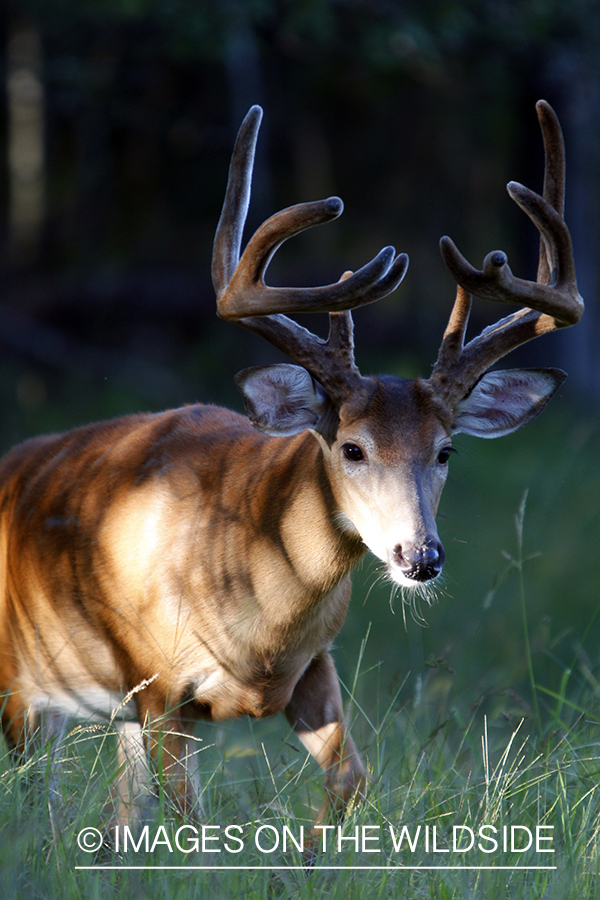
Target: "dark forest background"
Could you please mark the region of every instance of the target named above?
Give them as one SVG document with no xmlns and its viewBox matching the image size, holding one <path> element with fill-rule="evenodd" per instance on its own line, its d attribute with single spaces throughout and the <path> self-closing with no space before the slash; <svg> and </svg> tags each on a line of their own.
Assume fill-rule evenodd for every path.
<svg viewBox="0 0 600 900">
<path fill-rule="evenodd" d="M 585 322 L 574 331 L 545 339 L 514 356 L 531 364 L 559 364 L 570 372 L 569 390 L 589 403 L 600 392 L 600 369 L 596 360 L 600 178 L 600 11 L 595 0 L 220 0 L 10 0 L 0 11 L 1 77 L 6 89 L 0 93 L 0 399 L 4 409 L 1 439 L 5 446 L 28 434 L 120 412 L 210 399 L 239 405 L 231 377 L 241 367 L 275 359 L 277 354 L 250 334 L 216 319 L 210 272 L 212 238 L 224 192 L 230 153 L 239 122 L 252 102 L 264 107 L 249 226 L 291 203 L 339 194 L 347 205 L 342 219 L 290 242 L 279 253 L 269 272 L 271 283 L 312 284 L 335 281 L 346 268 L 358 268 L 389 242 L 410 255 L 409 275 L 394 296 L 356 314 L 358 359 L 363 370 L 429 374 L 455 290 L 438 251 L 439 236 L 448 233 L 476 266 L 490 249 L 506 249 L 514 272 L 534 278 L 537 249 L 536 230 L 508 198 L 504 185 L 512 178 L 541 189 L 543 151 L 533 104 L 543 96 L 556 107 L 567 141 L 567 217 L 574 240 L 581 292 L 588 302 Z M 499 316 L 498 310 L 479 300 L 476 326 Z"/>
</svg>

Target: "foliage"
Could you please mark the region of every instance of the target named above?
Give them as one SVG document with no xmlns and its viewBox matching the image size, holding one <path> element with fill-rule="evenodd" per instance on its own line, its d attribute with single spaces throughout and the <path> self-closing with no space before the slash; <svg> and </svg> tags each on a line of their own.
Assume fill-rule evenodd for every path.
<svg viewBox="0 0 600 900">
<path fill-rule="evenodd" d="M 193 4 L 180 0 L 50 0 L 25 0 L 19 8 L 61 28 L 66 21 L 111 21 L 115 24 L 142 22 L 153 23 L 162 29 L 167 51 L 176 55 L 213 56 L 224 49 L 224 36 L 239 27 L 248 26 L 259 29 L 276 30 L 281 38 L 297 48 L 312 46 L 334 54 L 344 52 L 384 68 L 409 66 L 419 60 L 423 66 L 438 64 L 445 54 L 462 50 L 484 38 L 488 43 L 512 53 L 556 39 L 566 40 L 581 35 L 592 18 L 593 2 L 582 0 L 566 5 L 555 0 L 525 0 L 512 4 L 497 0 L 425 0 L 403 0 L 399 3 L 329 0 L 225 0 L 201 0 Z"/>
</svg>

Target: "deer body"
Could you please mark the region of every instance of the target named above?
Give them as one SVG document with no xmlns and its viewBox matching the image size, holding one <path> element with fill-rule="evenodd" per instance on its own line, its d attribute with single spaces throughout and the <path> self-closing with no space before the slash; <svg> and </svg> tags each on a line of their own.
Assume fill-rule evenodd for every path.
<svg viewBox="0 0 600 900">
<path fill-rule="evenodd" d="M 384 388 L 374 380 L 369 406 L 379 405 L 379 434 L 372 411 L 368 422 L 381 456 L 380 471 L 354 491 L 341 475 L 338 444 L 331 449 L 308 431 L 288 438 L 262 435 L 243 417 L 217 407 L 191 406 L 161 414 L 136 416 L 77 429 L 68 435 L 34 439 L 13 449 L 0 464 L 1 538 L 9 644 L 20 647 L 17 667 L 13 653 L 4 655 L 2 680 L 22 706 L 54 704 L 89 715 L 97 711 L 99 693 L 106 692 L 105 714 L 110 714 L 112 699 L 159 672 L 157 683 L 137 697 L 142 706 L 150 694 L 162 694 L 152 714 L 163 715 L 168 706 L 194 700 L 200 715 L 217 720 L 245 713 L 258 717 L 283 710 L 312 658 L 327 651 L 344 620 L 349 597 L 348 573 L 367 550 L 360 531 L 376 532 L 368 517 L 382 522 L 380 544 L 388 532 L 390 550 L 379 553 L 384 560 L 409 533 L 417 543 L 434 520 L 439 490 L 432 495 L 425 481 L 402 471 L 404 457 L 427 472 L 429 459 L 416 460 L 414 446 L 429 447 L 422 456 L 433 456 L 437 443 L 422 432 L 445 433 L 432 411 L 430 422 L 419 408 L 414 384 L 394 380 Z M 348 423 L 345 433 L 368 440 L 359 416 Z"/>
<path fill-rule="evenodd" d="M 408 259 L 387 247 L 367 266 L 334 285 L 312 289 L 268 288 L 262 277 L 278 244 L 299 231 L 340 215 L 342 202 L 335 198 L 285 209 L 260 227 L 239 258 L 260 110 L 253 108 L 242 125 L 234 153 L 225 203 L 215 242 L 213 273 L 219 313 L 262 335 L 298 363 L 246 370 L 237 376 L 249 419 L 215 406 L 191 406 L 163 413 L 127 417 L 24 443 L 0 461 L 0 689 L 3 730 L 16 748 L 39 714 L 105 716 L 126 696 L 123 718 L 144 724 L 149 751 L 160 760 L 182 812 L 194 811 L 198 799 L 188 736 L 194 719 L 220 720 L 243 714 L 259 717 L 283 711 L 299 737 L 325 771 L 327 797 L 316 822 L 340 812 L 364 780 L 364 766 L 344 725 L 340 689 L 329 649 L 344 620 L 350 596 L 350 571 L 369 548 L 383 563 L 391 580 L 410 589 L 438 577 L 445 559 L 434 521 L 446 476 L 452 433 L 497 437 L 519 428 L 540 412 L 565 377 L 553 369 L 486 371 L 518 343 L 577 320 L 583 310 L 574 279 L 570 241 L 561 213 L 562 191 L 545 187 L 543 199 L 517 184 L 509 188 L 542 233 L 545 248 L 539 281 L 534 285 L 514 279 L 501 252 L 488 255 L 482 272 L 472 269 L 447 238 L 441 249 L 460 286 L 437 364 L 429 380 L 362 376 L 354 364 L 351 307 L 373 301 L 393 290 L 405 275 Z M 464 345 L 471 300 L 468 289 L 499 300 L 531 304 Z M 562 140 L 555 116 L 544 103 L 539 109 L 550 171 L 559 181 Z M 323 342 L 282 313 L 308 310 L 330 311 L 330 338 Z"/>
<path fill-rule="evenodd" d="M 31 698 L 72 693 L 71 710 L 80 702 L 85 712 L 87 691 L 125 692 L 159 671 L 157 683 L 144 695 L 161 692 L 160 709 L 152 709 L 154 716 L 165 714 L 167 697 L 176 706 L 193 695 L 205 715 L 216 720 L 243 713 L 261 716 L 284 708 L 300 675 L 315 652 L 324 651 L 342 623 L 347 599 L 344 591 L 331 592 L 363 552 L 355 539 L 346 539 L 328 519 L 324 504 L 325 478 L 318 445 L 306 434 L 293 439 L 259 435 L 241 416 L 211 407 L 190 407 L 155 416 L 144 416 L 77 430 L 66 448 L 61 437 L 22 445 L 3 460 L 2 541 L 5 551 L 5 602 L 11 611 L 10 642 L 20 648 L 18 669 L 3 679 L 24 706 L 16 686 L 21 684 Z M 306 531 L 313 536 L 314 549 L 306 559 Z M 307 462 L 299 473 L 293 460 L 301 452 Z M 307 485 L 301 476 L 311 465 L 315 474 Z M 37 634 L 28 627 L 31 617 L 38 623 Z M 248 457 L 258 462 L 249 472 Z M 88 488 L 80 491 L 84 475 Z M 293 514 L 293 528 L 285 521 Z"/>
</svg>

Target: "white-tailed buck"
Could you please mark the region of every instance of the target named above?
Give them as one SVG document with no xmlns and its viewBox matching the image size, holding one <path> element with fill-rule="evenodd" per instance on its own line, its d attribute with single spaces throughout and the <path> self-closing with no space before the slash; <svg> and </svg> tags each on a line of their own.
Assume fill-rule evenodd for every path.
<svg viewBox="0 0 600 900">
<path fill-rule="evenodd" d="M 343 724 L 341 696 L 330 647 L 343 622 L 350 597 L 350 571 L 369 549 L 386 564 L 390 579 L 409 588 L 438 577 L 445 557 L 434 523 L 455 432 L 493 438 L 510 433 L 538 414 L 566 376 L 557 369 L 487 371 L 512 349 L 537 336 L 578 322 L 584 307 L 577 290 L 570 237 L 563 218 L 564 152 L 560 126 L 551 108 L 542 100 L 537 107 L 547 156 L 543 197 L 512 181 L 507 191 L 541 231 L 541 254 L 536 283 L 513 277 L 503 252 L 489 253 L 480 272 L 469 265 L 448 237 L 441 240 L 442 254 L 458 285 L 457 297 L 432 375 L 427 379 L 361 376 L 354 362 L 351 309 L 378 300 L 393 291 L 405 275 L 408 259 L 387 246 L 368 265 L 332 285 L 310 289 L 267 287 L 262 279 L 278 245 L 304 229 L 336 218 L 343 209 L 339 198 L 297 205 L 279 212 L 257 229 L 240 258 L 261 109 L 253 106 L 242 124 L 233 153 L 226 197 L 214 244 L 213 273 L 219 316 L 245 326 L 281 349 L 294 363 L 245 370 L 237 377 L 249 418 L 214 406 L 195 405 L 157 414 L 134 415 L 28 441 L 9 452 L 0 463 L 1 522 L 0 685 L 4 734 L 16 749 L 39 716 L 108 717 L 120 698 L 133 690 L 123 716 L 143 725 L 149 751 L 158 755 L 183 814 L 193 811 L 198 792 L 190 773 L 190 729 L 195 719 L 220 720 L 245 714 L 261 717 L 283 711 L 302 742 L 325 771 L 326 799 L 317 821 L 339 814 L 365 777 L 361 759 Z M 521 307 L 465 345 L 471 294 Z M 329 313 L 329 339 L 319 339 L 284 314 L 312 311 Z"/>
</svg>

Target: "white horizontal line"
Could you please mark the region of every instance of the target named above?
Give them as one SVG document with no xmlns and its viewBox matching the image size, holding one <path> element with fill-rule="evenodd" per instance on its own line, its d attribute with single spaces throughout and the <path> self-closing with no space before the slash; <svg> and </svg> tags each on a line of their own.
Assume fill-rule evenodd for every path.
<svg viewBox="0 0 600 900">
<path fill-rule="evenodd" d="M 277 866 L 273 865 L 251 865 L 245 866 L 223 865 L 191 866 L 179 865 L 167 866 L 105 865 L 75 866 L 75 870 L 144 870 L 148 871 L 157 870 L 187 870 L 194 871 L 205 870 L 216 871 L 243 870 L 247 871 L 254 870 L 329 870 L 392 871 L 415 870 L 472 870 L 476 871 L 485 870 L 520 870 L 524 871 L 541 870 L 556 870 L 558 866 L 544 866 L 540 865 L 520 866 L 485 865 L 475 866 L 464 865 L 430 866 L 405 866 L 401 865 L 391 866 L 368 865 L 364 866 L 335 866 L 306 864 L 300 865 Z"/>
</svg>

